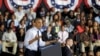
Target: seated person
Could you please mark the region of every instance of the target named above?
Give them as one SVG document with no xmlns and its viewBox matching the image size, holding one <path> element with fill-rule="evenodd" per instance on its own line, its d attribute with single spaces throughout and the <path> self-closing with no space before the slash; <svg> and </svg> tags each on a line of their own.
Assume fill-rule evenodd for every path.
<svg viewBox="0 0 100 56">
<path fill-rule="evenodd" d="M 93 47 L 91 39 L 88 33 L 89 33 L 89 27 L 87 26 L 85 26 L 85 31 L 80 35 L 81 47 L 81 51 L 83 54 L 83 56 L 86 56 L 86 54 L 88 50 L 87 51 L 86 47 L 89 47 L 89 52 L 93 52 Z"/>
<path fill-rule="evenodd" d="M 4 33 L 2 39 L 2 51 L 7 53 L 11 53 L 11 54 L 15 55 L 17 50 L 17 39 L 15 34 L 12 29 L 13 28 L 7 28 L 9 29 L 5 32 Z M 12 52 L 9 52 L 7 48 L 8 47 L 12 47 L 13 48 Z"/>
<path fill-rule="evenodd" d="M 58 33 L 59 40 L 57 41 L 62 45 L 60 46 L 64 47 L 66 43 L 66 40 L 69 36 L 69 34 L 65 29 L 64 25 L 62 25 L 60 31 Z"/>
<path fill-rule="evenodd" d="M 47 41 L 54 40 L 55 37 L 54 36 L 52 32 L 52 27 L 53 26 L 49 25 L 46 31 L 42 32 L 42 39 L 43 41 Z"/>
</svg>

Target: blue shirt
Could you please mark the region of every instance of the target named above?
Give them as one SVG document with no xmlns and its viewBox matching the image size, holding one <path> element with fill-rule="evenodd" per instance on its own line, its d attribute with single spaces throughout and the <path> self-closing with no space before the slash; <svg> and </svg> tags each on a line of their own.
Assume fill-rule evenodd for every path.
<svg viewBox="0 0 100 56">
<path fill-rule="evenodd" d="M 95 21 L 99 23 L 100 25 L 100 16 L 96 16 L 98 17 L 95 17 Z"/>
</svg>

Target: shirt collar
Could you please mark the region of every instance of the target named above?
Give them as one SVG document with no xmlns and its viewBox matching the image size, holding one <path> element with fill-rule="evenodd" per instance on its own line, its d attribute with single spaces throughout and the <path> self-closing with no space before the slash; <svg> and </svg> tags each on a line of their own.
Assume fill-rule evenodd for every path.
<svg viewBox="0 0 100 56">
<path fill-rule="evenodd" d="M 40 31 L 38 28 L 34 27 L 32 28 L 35 29 L 35 30 Z"/>
<path fill-rule="evenodd" d="M 67 46 L 70 50 L 70 46 L 68 45 Z"/>
</svg>

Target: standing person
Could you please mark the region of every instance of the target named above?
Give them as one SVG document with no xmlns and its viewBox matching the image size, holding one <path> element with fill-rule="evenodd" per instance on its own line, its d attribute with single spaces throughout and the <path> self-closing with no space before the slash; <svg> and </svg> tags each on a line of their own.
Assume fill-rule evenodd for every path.
<svg viewBox="0 0 100 56">
<path fill-rule="evenodd" d="M 23 28 L 19 28 L 19 30 L 16 35 L 17 35 L 18 42 L 19 50 L 19 56 L 23 55 L 24 51 L 23 53 L 24 49 L 23 50 L 24 46 L 24 41 L 25 33 L 25 29 Z"/>
<path fill-rule="evenodd" d="M 40 49 L 37 49 L 41 46 L 44 46 L 49 44 L 53 42 L 54 41 L 51 41 L 43 42 L 41 37 L 42 35 L 39 29 L 41 29 L 42 25 L 42 23 L 43 23 L 41 18 L 36 18 L 34 21 L 34 26 L 30 29 L 28 30 L 25 36 L 24 44 L 26 49 L 25 52 L 25 56 L 37 56 L 38 53 L 39 55 L 38 50 Z"/>
<path fill-rule="evenodd" d="M 22 7 L 23 6 L 18 6 L 17 11 L 15 11 L 14 15 L 15 15 L 17 20 L 18 20 L 19 23 L 21 19 L 25 16 L 25 12 Z"/>
<path fill-rule="evenodd" d="M 73 44 L 73 40 L 70 38 L 69 38 L 66 40 L 66 44 L 62 53 L 63 55 L 61 56 L 73 56 L 71 48 Z"/>
<path fill-rule="evenodd" d="M 30 8 L 27 14 L 28 20 L 30 21 L 36 18 L 36 12 L 32 9 L 34 8 Z"/>
</svg>

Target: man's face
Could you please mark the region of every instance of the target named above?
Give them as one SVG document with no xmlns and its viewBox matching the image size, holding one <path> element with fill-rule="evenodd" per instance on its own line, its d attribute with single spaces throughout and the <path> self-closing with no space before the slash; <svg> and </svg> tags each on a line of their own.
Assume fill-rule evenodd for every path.
<svg viewBox="0 0 100 56">
<path fill-rule="evenodd" d="M 20 7 L 19 6 L 18 11 L 20 11 L 24 8 Z"/>
<path fill-rule="evenodd" d="M 69 41 L 70 46 L 73 46 L 73 40 L 71 38 Z"/>
<path fill-rule="evenodd" d="M 35 22 L 35 26 L 39 29 L 42 27 L 43 23 L 41 19 L 40 19 Z"/>
<path fill-rule="evenodd" d="M 67 12 L 67 8 L 64 8 L 64 12 Z"/>
<path fill-rule="evenodd" d="M 64 31 L 65 29 L 64 25 L 63 27 L 62 25 L 61 30 Z"/>
<path fill-rule="evenodd" d="M 2 25 L 0 29 L 3 31 L 4 29 L 4 25 Z"/>
</svg>

